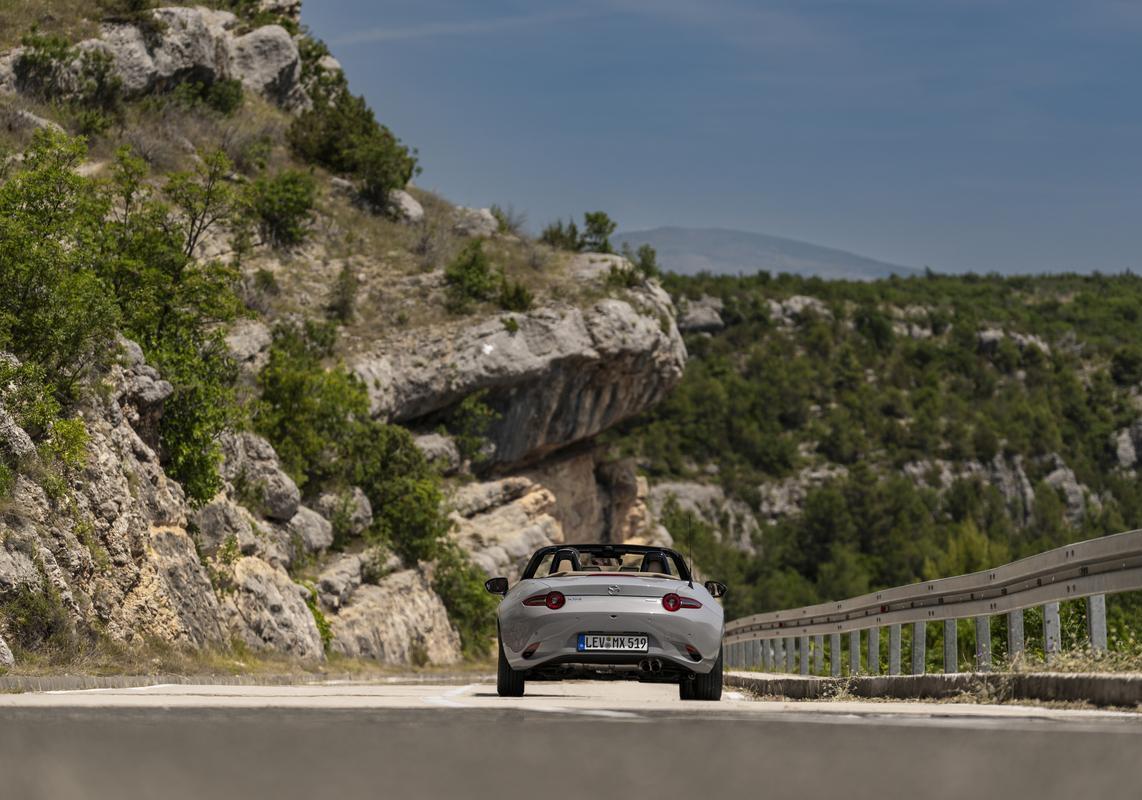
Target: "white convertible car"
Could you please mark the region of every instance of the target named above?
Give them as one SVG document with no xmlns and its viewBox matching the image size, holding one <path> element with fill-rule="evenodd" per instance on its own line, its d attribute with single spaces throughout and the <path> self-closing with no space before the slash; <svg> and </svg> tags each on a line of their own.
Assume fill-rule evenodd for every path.
<svg viewBox="0 0 1142 800">
<path fill-rule="evenodd" d="M 484 584 L 489 592 L 504 596 L 497 610 L 499 636 L 498 695 L 522 696 L 527 680 L 622 679 L 678 684 L 681 699 L 720 700 L 722 688 L 723 609 L 715 599 L 725 594 L 725 585 L 712 581 L 696 585 L 682 556 L 667 548 L 626 545 L 593 544 L 552 546 L 540 549 L 531 558 L 518 583 L 512 587 L 506 578 L 492 578 Z"/>
</svg>

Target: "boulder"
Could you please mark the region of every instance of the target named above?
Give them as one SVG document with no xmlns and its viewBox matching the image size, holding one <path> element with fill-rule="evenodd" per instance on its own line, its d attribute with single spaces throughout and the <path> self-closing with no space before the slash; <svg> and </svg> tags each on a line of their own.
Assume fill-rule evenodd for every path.
<svg viewBox="0 0 1142 800">
<path fill-rule="evenodd" d="M 0 668 L 9 669 L 15 666 L 15 659 L 11 650 L 2 637 L 0 637 Z"/>
<path fill-rule="evenodd" d="M 393 217 L 401 221 L 411 224 L 416 224 L 424 221 L 425 213 L 423 207 L 411 194 L 403 190 L 395 190 L 389 193 L 389 210 Z"/>
<path fill-rule="evenodd" d="M 346 603 L 362 582 L 363 557 L 358 554 L 341 554 L 325 567 L 319 575 L 316 586 L 320 600 L 324 606 L 336 612 Z"/>
<path fill-rule="evenodd" d="M 490 577 L 502 576 L 517 579 L 524 565 L 535 549 L 564 541 L 562 528 L 552 514 L 556 498 L 546 489 L 521 476 L 482 484 L 471 484 L 460 488 L 451 499 L 454 538 L 470 559 Z"/>
<path fill-rule="evenodd" d="M 406 570 L 387 576 L 377 585 L 363 585 L 354 592 L 351 601 L 329 620 L 333 635 L 330 650 L 347 657 L 366 658 L 393 665 L 456 664 L 461 658 L 461 644 L 459 635 L 449 622 L 445 607 L 420 571 Z"/>
<path fill-rule="evenodd" d="M 35 562 L 35 554 L 38 548 L 38 541 L 29 533 L 21 535 L 6 527 L 5 534 L 0 541 L 0 598 L 7 596 L 16 590 L 23 588 L 37 589 L 42 586 L 42 577 Z"/>
<path fill-rule="evenodd" d="M 221 439 L 223 461 L 221 469 L 222 477 L 231 484 L 231 495 L 253 496 L 259 508 L 250 509 L 273 521 L 287 522 L 295 515 L 300 504 L 300 493 L 294 481 L 281 469 L 274 448 L 263 438 L 249 432 L 227 432 Z"/>
<path fill-rule="evenodd" d="M 224 497 L 219 497 L 197 510 L 193 517 L 195 539 L 203 555 L 214 556 L 227 540 L 233 538 L 241 554 L 250 555 L 258 551 L 258 545 L 254 530 L 255 522 L 246 509 Z"/>
<path fill-rule="evenodd" d="M 364 492 L 358 487 L 352 487 L 348 490 L 340 493 L 327 492 L 320 495 L 315 504 L 315 508 L 320 515 L 331 523 L 335 522 L 339 516 L 343 516 L 348 525 L 348 533 L 353 536 L 360 536 L 372 524 L 373 516 L 370 502 Z"/>
<path fill-rule="evenodd" d="M 273 567 L 258 558 L 246 557 L 236 562 L 233 571 L 234 592 L 226 597 L 225 604 L 230 629 L 234 636 L 253 649 L 287 654 L 303 660 L 324 660 L 322 641 L 313 616 L 306 602 L 307 590 L 293 582 L 284 569 Z"/>
<path fill-rule="evenodd" d="M 449 436 L 434 433 L 417 436 L 414 441 L 417 447 L 425 456 L 428 461 L 435 466 L 445 475 L 453 474 L 461 468 L 461 457 L 455 441 Z"/>
<path fill-rule="evenodd" d="M 269 327 L 261 321 L 250 319 L 243 319 L 235 323 L 226 335 L 225 340 L 231 355 L 244 375 L 252 382 L 268 361 L 272 337 Z"/>
<path fill-rule="evenodd" d="M 20 462 L 35 456 L 36 448 L 30 436 L 18 425 L 16 421 L 4 408 L 0 406 L 0 460 L 10 463 Z"/>
<path fill-rule="evenodd" d="M 1118 431 L 1113 435 L 1111 444 L 1115 452 L 1119 467 L 1124 470 L 1132 469 L 1142 458 L 1142 418 L 1131 426 Z"/>
<path fill-rule="evenodd" d="M 293 39 L 285 29 L 277 25 L 267 25 L 232 40 L 229 71 L 233 78 L 241 81 L 244 87 L 265 97 L 286 108 L 296 107 L 305 102 L 300 86 L 301 69 L 299 52 Z"/>
<path fill-rule="evenodd" d="M 333 525 L 316 511 L 301 505 L 294 516 L 287 524 L 287 529 L 291 536 L 300 543 L 307 553 L 320 553 L 329 548 L 333 542 Z"/>
<path fill-rule="evenodd" d="M 679 330 L 685 333 L 715 333 L 725 328 L 721 315 L 724 305 L 720 298 L 704 296 L 696 300 L 689 301 L 681 318 L 678 323 Z"/>
<path fill-rule="evenodd" d="M 488 238 L 494 236 L 499 231 L 499 222 L 490 209 L 484 208 L 477 209 L 458 207 L 455 211 L 455 221 L 453 225 L 453 230 L 457 235 L 475 238 Z"/>
<path fill-rule="evenodd" d="M 1078 480 L 1073 470 L 1061 464 L 1047 476 L 1044 481 L 1062 494 L 1065 502 L 1067 520 L 1074 526 L 1080 525 L 1084 520 L 1087 510 L 1086 493 L 1083 486 Z"/>
<path fill-rule="evenodd" d="M 485 390 L 484 402 L 499 413 L 486 433 L 494 449 L 488 465 L 519 464 L 593 436 L 656 404 L 680 381 L 687 354 L 674 320 L 670 298 L 655 284 L 626 293 L 626 299 L 606 298 L 589 308 L 542 308 L 520 317 L 518 331 L 507 331 L 498 316 L 472 325 L 458 324 L 384 341 L 374 352 L 355 356 L 352 367 L 368 389 L 374 415 L 388 420 L 406 422 L 448 408 L 475 391 Z"/>
</svg>

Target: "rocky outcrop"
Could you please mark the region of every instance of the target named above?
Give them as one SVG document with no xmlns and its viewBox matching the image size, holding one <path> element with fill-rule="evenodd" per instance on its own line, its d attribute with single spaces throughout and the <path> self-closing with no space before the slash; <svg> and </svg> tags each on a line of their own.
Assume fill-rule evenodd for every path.
<svg viewBox="0 0 1142 800">
<path fill-rule="evenodd" d="M 429 462 L 435 466 L 445 475 L 450 475 L 460 469 L 462 461 L 459 450 L 455 442 L 451 437 L 437 433 L 415 436 L 415 444 Z"/>
<path fill-rule="evenodd" d="M 297 513 L 300 503 L 300 492 L 294 481 L 281 469 L 275 452 L 270 444 L 261 437 L 249 432 L 226 433 L 222 440 L 223 462 L 221 470 L 222 476 L 231 486 L 231 491 L 251 502 L 266 519 L 281 522 L 288 522 Z"/>
<path fill-rule="evenodd" d="M 320 600 L 324 606 L 335 612 L 348 602 L 350 597 L 361 584 L 363 579 L 363 557 L 358 554 L 340 554 L 321 572 L 316 585 Z"/>
<path fill-rule="evenodd" d="M 562 528 L 552 514 L 556 498 L 545 488 L 524 477 L 514 477 L 496 481 L 463 486 L 450 498 L 455 539 L 475 564 L 491 577 L 506 576 L 513 580 L 517 579 L 531 554 L 538 548 L 564 541 Z"/>
<path fill-rule="evenodd" d="M 802 507 L 809 492 L 835 480 L 842 478 L 848 474 L 848 470 L 841 465 L 823 464 L 804 468 L 798 474 L 779 480 L 764 483 L 758 487 L 760 498 L 758 518 L 764 522 L 772 524 L 784 518 L 800 514 Z"/>
<path fill-rule="evenodd" d="M 297 108 L 309 102 L 300 86 L 301 68 L 297 44 L 285 29 L 277 25 L 267 25 L 244 34 L 239 34 L 239 21 L 233 13 L 205 8 L 168 7 L 153 10 L 155 24 L 144 27 L 132 24 L 110 23 L 102 25 L 99 37 L 76 44 L 77 53 L 99 51 L 107 54 L 125 95 L 130 98 L 170 90 L 179 84 L 192 81 L 208 85 L 224 80 L 239 80 L 247 90 L 258 93 L 286 108 Z M 24 52 L 22 47 L 3 58 L 6 69 L 0 66 L 0 90 L 17 91 L 28 88 L 20 85 L 18 64 Z M 66 67 L 63 84 L 78 87 L 82 81 L 82 56 Z"/>
<path fill-rule="evenodd" d="M 36 452 L 35 446 L 30 436 L 18 425 L 13 417 L 4 409 L 0 406 L 0 456 L 9 463 L 17 463 L 32 458 Z"/>
<path fill-rule="evenodd" d="M 244 319 L 236 322 L 227 333 L 225 340 L 231 355 L 235 361 L 244 380 L 250 384 L 254 383 L 259 372 L 268 363 L 270 347 L 272 343 L 272 335 L 268 326 L 260 321 L 249 319 Z"/>
<path fill-rule="evenodd" d="M 518 317 L 518 331 L 508 331 L 498 317 L 470 326 L 452 328 L 385 342 L 376 352 L 356 357 L 354 367 L 369 391 L 373 413 L 388 420 L 409 421 L 452 406 L 474 391 L 485 391 L 484 401 L 499 414 L 487 432 L 494 449 L 488 463 L 502 465 L 523 463 L 594 435 L 657 403 L 680 380 L 687 353 L 674 321 L 670 298 L 653 283 L 620 299 L 604 299 L 589 308 L 544 308 Z"/>
<path fill-rule="evenodd" d="M 349 603 L 329 619 L 333 636 L 330 646 L 333 652 L 346 656 L 373 659 L 394 665 L 453 664 L 460 660 L 461 655 L 459 635 L 449 622 L 443 603 L 433 591 L 424 575 L 417 570 L 405 570 L 388 576 L 375 585 L 362 586 L 354 592 Z"/>
<path fill-rule="evenodd" d="M 458 235 L 476 238 L 487 238 L 495 235 L 499 229 L 499 222 L 490 209 L 484 208 L 477 209 L 458 207 L 455 211 L 455 221 L 453 225 L 453 231 Z"/>
<path fill-rule="evenodd" d="M 238 560 L 233 567 L 233 591 L 227 595 L 224 604 L 230 629 L 238 639 L 254 650 L 281 653 L 307 660 L 324 660 L 322 641 L 312 613 L 305 602 L 309 591 L 292 581 L 283 568 L 271 566 L 259 558 L 245 557 Z"/>
<path fill-rule="evenodd" d="M 2 637 L 0 637 L 0 669 L 7 669 L 15 666 L 15 659 L 11 650 Z"/>
<path fill-rule="evenodd" d="M 771 299 L 767 301 L 768 310 L 771 321 L 782 327 L 792 327 L 811 317 L 818 317 L 826 319 L 832 319 L 832 314 L 827 305 L 819 299 L 811 296 L 795 295 L 783 300 L 775 300 Z"/>
<path fill-rule="evenodd" d="M 1138 420 L 1131 426 L 1118 431 L 1113 435 L 1111 443 L 1120 469 L 1131 470 L 1142 461 L 1142 420 Z"/>
<path fill-rule="evenodd" d="M 679 330 L 685 333 L 713 333 L 723 330 L 725 325 L 720 313 L 724 310 L 724 304 L 720 298 L 705 295 L 698 299 L 686 302 L 685 310 L 678 322 Z"/>
<path fill-rule="evenodd" d="M 358 487 L 351 487 L 350 489 L 340 493 L 327 492 L 320 495 L 315 504 L 315 510 L 331 523 L 346 525 L 345 532 L 352 536 L 360 536 L 369 528 L 373 520 L 373 514 L 371 504 L 364 492 Z"/>
<path fill-rule="evenodd" d="M 65 499 L 55 499 L 26 477 L 18 476 L 0 520 L 3 544 L 0 548 L 0 598 L 22 587 L 39 592 L 51 587 L 75 622 L 97 628 L 108 638 L 126 643 L 151 639 L 197 647 L 225 642 L 217 599 L 187 531 L 187 510 L 181 488 L 165 476 L 154 451 L 132 425 L 148 426 L 149 413 L 165 393 L 154 373 L 129 354 L 103 378 L 112 390 L 96 397 L 83 414 L 89 435 L 87 463 L 73 483 Z"/>
<path fill-rule="evenodd" d="M 657 483 L 651 488 L 649 498 L 650 507 L 656 517 L 660 517 L 669 503 L 676 503 L 680 510 L 689 512 L 712 527 L 721 540 L 747 553 L 755 553 L 760 527 L 749 506 L 739 500 L 727 498 L 721 486 L 685 481 Z"/>
</svg>

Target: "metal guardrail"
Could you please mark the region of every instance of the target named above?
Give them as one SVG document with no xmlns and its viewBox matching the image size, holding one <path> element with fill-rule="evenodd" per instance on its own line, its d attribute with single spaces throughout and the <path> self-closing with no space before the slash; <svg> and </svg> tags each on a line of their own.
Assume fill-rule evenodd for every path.
<svg viewBox="0 0 1142 800">
<path fill-rule="evenodd" d="M 842 601 L 744 617 L 727 623 L 724 642 L 728 667 L 760 667 L 765 670 L 824 675 L 825 635 L 829 636 L 829 674 L 841 676 L 843 657 L 841 635 L 848 632 L 849 674 L 879 674 L 881 650 L 880 627 L 889 627 L 888 675 L 901 674 L 901 625 L 912 624 L 911 674 L 924 674 L 927 625 L 932 622 L 944 622 L 944 673 L 955 673 L 958 668 L 957 620 L 971 618 L 975 620 L 975 660 L 977 671 L 991 670 L 991 616 L 1007 614 L 1008 652 L 1012 658 L 1024 651 L 1023 610 L 1037 606 L 1043 607 L 1045 652 L 1049 662 L 1060 649 L 1059 601 L 1086 598 L 1090 646 L 1096 651 L 1107 649 L 1105 595 L 1142 589 L 1142 529 L 1073 544 L 984 571 L 883 590 Z M 866 632 L 866 668 L 861 667 L 861 632 Z"/>
</svg>

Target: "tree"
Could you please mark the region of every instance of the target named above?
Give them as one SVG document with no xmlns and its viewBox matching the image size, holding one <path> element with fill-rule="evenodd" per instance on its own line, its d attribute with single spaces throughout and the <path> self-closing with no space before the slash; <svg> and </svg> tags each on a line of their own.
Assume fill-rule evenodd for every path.
<svg viewBox="0 0 1142 800">
<path fill-rule="evenodd" d="M 596 211 L 584 214 L 584 233 L 578 249 L 589 252 L 612 253 L 613 251 L 609 238 L 615 231 L 617 226 L 604 211 Z"/>
</svg>

